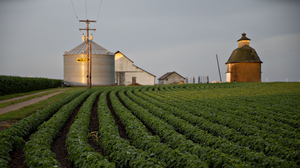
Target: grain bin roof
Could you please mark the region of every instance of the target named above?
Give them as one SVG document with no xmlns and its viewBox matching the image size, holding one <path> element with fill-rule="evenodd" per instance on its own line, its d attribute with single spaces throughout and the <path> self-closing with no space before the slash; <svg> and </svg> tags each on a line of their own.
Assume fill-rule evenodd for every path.
<svg viewBox="0 0 300 168">
<path fill-rule="evenodd" d="M 245 46 L 238 48 L 233 51 L 230 57 L 226 63 L 224 64 L 233 63 L 240 63 L 245 62 L 258 63 L 262 63 L 262 62 L 256 52 L 253 48 L 247 45 L 243 45 Z"/>
<path fill-rule="evenodd" d="M 86 53 L 87 43 L 87 41 L 86 41 L 82 43 L 73 49 L 68 52 L 65 52 L 64 56 L 65 55 L 69 55 L 84 54 Z M 110 52 L 106 49 L 96 43 L 91 40 L 90 40 L 92 51 L 91 53 L 94 54 L 108 54 L 112 55 L 114 54 Z"/>
</svg>

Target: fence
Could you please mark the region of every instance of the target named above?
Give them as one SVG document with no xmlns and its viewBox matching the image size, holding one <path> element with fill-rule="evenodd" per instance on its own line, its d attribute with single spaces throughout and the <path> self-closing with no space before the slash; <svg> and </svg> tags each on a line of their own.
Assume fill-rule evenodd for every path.
<svg viewBox="0 0 300 168">
<path fill-rule="evenodd" d="M 198 76 L 198 84 L 203 83 L 209 83 L 209 76 Z M 185 83 L 196 83 L 196 79 L 194 76 L 190 78 L 188 77 L 185 78 Z"/>
</svg>

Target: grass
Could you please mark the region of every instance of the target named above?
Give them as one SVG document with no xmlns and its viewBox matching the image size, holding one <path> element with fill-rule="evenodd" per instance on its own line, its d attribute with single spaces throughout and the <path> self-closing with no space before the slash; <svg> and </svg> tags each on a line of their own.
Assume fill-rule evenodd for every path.
<svg viewBox="0 0 300 168">
<path fill-rule="evenodd" d="M 16 100 L 3 103 L 0 104 L 0 108 L 1 108 L 12 105 L 22 102 L 35 98 L 40 97 L 54 93 L 59 91 L 61 90 L 54 90 L 52 91 L 48 91 L 50 92 L 43 93 L 36 95 L 31 96 L 24 98 Z"/>
<path fill-rule="evenodd" d="M 12 94 L 1 96 L 0 97 L 0 101 L 3 100 L 12 99 L 12 98 L 24 96 L 37 93 L 44 91 L 58 90 L 57 89 L 59 88 L 52 88 L 48 89 L 41 90 L 29 92 L 18 93 Z M 62 89 L 61 87 L 60 89 Z"/>
<path fill-rule="evenodd" d="M 80 87 L 73 87 L 59 94 L 47 99 L 43 101 L 38 102 L 38 103 L 27 106 L 17 110 L 13 111 L 0 115 L 0 121 L 1 121 L 19 120 L 33 113 L 38 110 L 43 108 L 67 96 L 72 93 L 76 92 L 80 90 L 84 90 L 86 88 Z"/>
</svg>

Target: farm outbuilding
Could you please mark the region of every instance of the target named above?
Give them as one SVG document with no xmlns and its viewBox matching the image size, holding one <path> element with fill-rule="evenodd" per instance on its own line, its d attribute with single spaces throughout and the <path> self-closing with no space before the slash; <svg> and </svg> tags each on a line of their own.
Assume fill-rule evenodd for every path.
<svg viewBox="0 0 300 168">
<path fill-rule="evenodd" d="M 115 85 L 115 58 L 114 53 L 112 53 L 107 50 L 94 42 L 90 39 L 91 47 L 91 53 L 92 65 L 91 76 L 92 86 Z M 87 46 L 87 41 L 84 42 L 68 52 L 65 52 L 64 57 L 64 80 L 68 85 L 73 86 L 87 86 L 87 58 L 86 54 Z"/>
<path fill-rule="evenodd" d="M 131 84 L 146 85 L 154 85 L 155 83 L 155 78 L 156 76 L 152 74 L 133 64 L 133 61 L 129 59 L 129 58 L 119 51 L 118 50 L 115 54 L 115 83 L 118 85 L 122 86 L 126 86 Z"/>
<path fill-rule="evenodd" d="M 173 71 L 174 72 L 168 72 L 162 76 L 158 79 L 159 84 L 175 84 L 184 83 L 184 79 L 186 79 L 179 74 L 177 72 Z"/>
<path fill-rule="evenodd" d="M 241 38 L 238 41 L 238 48 L 233 51 L 230 57 L 226 63 L 227 67 L 226 78 L 226 82 L 261 82 L 261 64 L 262 62 L 256 52 L 251 46 L 250 48 L 250 39 L 246 37 L 246 33 L 243 33 Z"/>
</svg>

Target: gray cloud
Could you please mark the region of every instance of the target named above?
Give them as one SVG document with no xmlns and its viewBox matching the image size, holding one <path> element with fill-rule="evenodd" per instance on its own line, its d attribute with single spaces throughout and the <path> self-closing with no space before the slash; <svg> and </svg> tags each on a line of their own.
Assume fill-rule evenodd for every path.
<svg viewBox="0 0 300 168">
<path fill-rule="evenodd" d="M 299 13 L 300 2 L 296 1 L 240 1 L 236 0 L 222 1 L 201 1 L 189 0 L 185 1 L 173 0 L 160 1 L 156 0 L 147 1 L 131 0 L 126 1 L 118 0 L 103 1 L 98 21 L 90 26 L 98 30 L 94 33 L 94 41 L 110 51 L 114 52 L 119 50 L 131 59 L 140 67 L 159 77 L 168 71 L 175 71 L 184 76 L 209 75 L 211 80 L 219 80 L 215 55 L 218 54 L 220 63 L 223 81 L 225 81 L 225 64 L 231 53 L 237 46 L 237 41 L 244 31 L 251 40 L 250 45 L 255 49 L 263 62 L 262 67 L 263 71 L 262 78 L 264 82 L 268 76 L 268 81 L 285 81 L 286 77 L 291 81 L 298 81 L 300 77 L 300 70 L 298 64 L 300 60 L 299 37 L 300 32 Z M 44 1 L 31 0 L 27 1 L 0 1 L 0 58 L 0 74 L 5 75 L 33 76 L 63 79 L 63 53 L 72 49 L 81 43 L 81 33 L 78 28 L 86 27 L 84 23 L 79 23 L 75 16 L 71 1 Z M 90 0 L 87 7 L 89 19 L 97 19 L 100 1 Z M 79 19 L 86 19 L 85 1 L 73 0 L 76 13 Z"/>
</svg>

